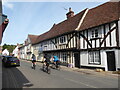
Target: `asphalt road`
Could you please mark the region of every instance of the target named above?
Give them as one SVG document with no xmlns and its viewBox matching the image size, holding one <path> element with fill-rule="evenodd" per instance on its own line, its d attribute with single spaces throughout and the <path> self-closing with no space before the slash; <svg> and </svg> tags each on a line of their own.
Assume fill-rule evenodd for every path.
<svg viewBox="0 0 120 90">
<path fill-rule="evenodd" d="M 2 88 L 118 88 L 118 77 L 106 76 L 90 74 L 84 73 L 73 71 L 61 69 L 60 71 L 52 69 L 51 70 L 51 74 L 48 74 L 42 71 L 41 68 L 42 68 L 41 64 L 37 62 L 36 70 L 33 70 L 31 67 L 31 62 L 25 61 L 21 61 L 21 66 L 19 67 L 11 67 L 7 68 L 3 67 L 2 70 Z"/>
</svg>

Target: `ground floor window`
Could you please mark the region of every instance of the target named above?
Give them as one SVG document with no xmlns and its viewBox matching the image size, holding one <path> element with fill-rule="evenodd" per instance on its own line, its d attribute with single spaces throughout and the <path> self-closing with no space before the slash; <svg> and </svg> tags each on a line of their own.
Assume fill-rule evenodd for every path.
<svg viewBox="0 0 120 90">
<path fill-rule="evenodd" d="M 67 53 L 61 53 L 61 61 L 65 63 L 67 62 Z"/>
<path fill-rule="evenodd" d="M 88 54 L 89 58 L 88 56 L 89 60 L 89 64 L 100 64 L 100 51 L 89 51 Z"/>
</svg>

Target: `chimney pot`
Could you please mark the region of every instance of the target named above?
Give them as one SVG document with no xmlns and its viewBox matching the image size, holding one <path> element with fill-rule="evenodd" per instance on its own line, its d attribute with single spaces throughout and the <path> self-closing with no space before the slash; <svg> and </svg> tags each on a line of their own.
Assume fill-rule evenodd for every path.
<svg viewBox="0 0 120 90">
<path fill-rule="evenodd" d="M 74 12 L 72 10 L 70 6 L 69 11 L 66 15 L 67 17 L 67 19 L 73 17 L 74 16 Z"/>
<path fill-rule="evenodd" d="M 71 6 L 69 9 L 69 12 L 72 11 Z"/>
</svg>

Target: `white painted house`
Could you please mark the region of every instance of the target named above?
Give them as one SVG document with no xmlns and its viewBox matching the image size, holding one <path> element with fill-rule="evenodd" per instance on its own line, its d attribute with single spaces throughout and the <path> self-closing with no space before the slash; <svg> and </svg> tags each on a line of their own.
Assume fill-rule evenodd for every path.
<svg viewBox="0 0 120 90">
<path fill-rule="evenodd" d="M 119 69 L 120 69 L 120 57 L 119 59 L 120 51 L 120 2 L 108 2 L 106 3 L 101 5 L 97 7 L 93 8 L 88 11 L 88 13 L 84 19 L 83 24 L 82 24 L 80 29 L 78 30 L 81 32 L 78 32 L 84 36 L 84 39 L 81 35 L 80 37 L 80 50 L 81 48 L 80 55 L 80 65 L 81 67 L 102 68 L 106 70 L 107 71 L 115 71 Z"/>
<path fill-rule="evenodd" d="M 37 36 L 38 35 L 30 35 L 30 33 L 24 43 L 24 45 L 19 47 L 20 57 L 22 59 L 31 60 L 32 54 L 34 53 L 32 44 L 33 44 Z"/>
<path fill-rule="evenodd" d="M 19 51 L 18 47 L 19 49 L 19 44 L 17 44 L 17 45 L 13 51 L 12 53 L 14 56 L 19 58 Z"/>
<path fill-rule="evenodd" d="M 3 49 L 2 55 L 9 55 L 9 52 L 6 48 L 4 51 Z"/>
</svg>

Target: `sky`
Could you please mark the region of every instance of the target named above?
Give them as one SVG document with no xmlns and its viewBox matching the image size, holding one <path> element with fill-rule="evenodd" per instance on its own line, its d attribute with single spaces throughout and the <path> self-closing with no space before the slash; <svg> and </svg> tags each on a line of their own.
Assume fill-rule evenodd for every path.
<svg viewBox="0 0 120 90">
<path fill-rule="evenodd" d="M 86 8 L 92 8 L 97 6 L 106 2 L 105 0 L 102 2 L 47 2 L 49 1 L 43 2 L 44 1 L 40 2 L 27 1 L 25 2 L 16 2 L 12 1 L 10 2 L 6 1 L 5 3 L 3 0 L 3 14 L 7 15 L 9 20 L 9 23 L 5 31 L 3 36 L 2 45 L 6 43 L 6 44 L 15 45 L 18 43 L 20 43 L 18 44 L 24 43 L 25 39 L 27 39 L 28 34 L 39 35 L 46 32 L 47 31 L 51 29 L 54 23 L 58 24 L 59 23 L 65 20 L 66 20 L 66 14 L 68 11 L 69 7 L 71 7 L 75 14 L 79 13 L 81 11 Z"/>
</svg>

